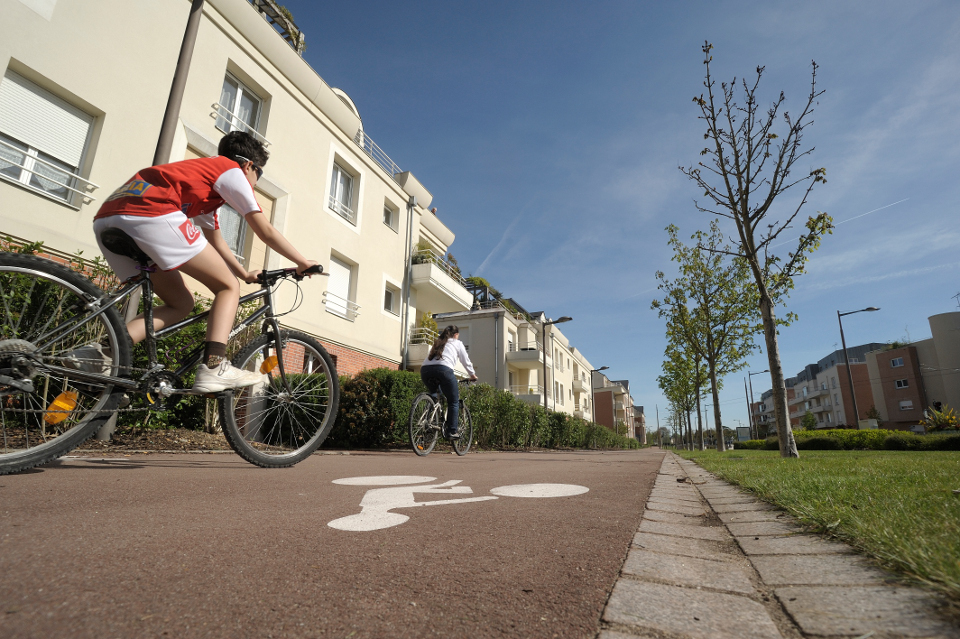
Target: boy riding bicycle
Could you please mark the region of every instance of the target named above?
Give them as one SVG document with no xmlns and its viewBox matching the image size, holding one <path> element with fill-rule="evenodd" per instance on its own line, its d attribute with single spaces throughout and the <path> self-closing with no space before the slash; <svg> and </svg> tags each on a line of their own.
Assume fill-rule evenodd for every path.
<svg viewBox="0 0 960 639">
<path fill-rule="evenodd" d="M 120 229 L 132 238 L 157 269 L 151 276 L 154 291 L 165 304 L 153 310 L 154 329 L 158 330 L 186 318 L 194 309 L 194 298 L 182 279 L 181 271 L 204 284 L 215 295 L 209 314 L 204 352 L 193 387 L 194 392 L 209 393 L 254 385 L 264 379 L 261 374 L 236 368 L 226 359 L 226 343 L 237 313 L 240 294 L 238 278 L 255 283 L 259 271 L 248 271 L 239 263 L 220 233 L 217 210 L 225 203 L 244 215 L 247 224 L 266 245 L 294 263 L 300 274 L 318 262 L 307 259 L 272 226 L 255 199 L 253 189 L 261 176 L 269 155 L 264 146 L 249 133 L 235 131 L 223 136 L 218 147 L 218 156 L 188 160 L 142 169 L 107 199 L 94 218 L 94 232 L 105 259 L 122 280 L 137 275 L 139 266 L 132 258 L 113 253 L 104 246 L 100 233 L 111 228 Z M 128 323 L 127 327 L 134 344 L 146 339 L 146 327 L 142 313 Z"/>
</svg>

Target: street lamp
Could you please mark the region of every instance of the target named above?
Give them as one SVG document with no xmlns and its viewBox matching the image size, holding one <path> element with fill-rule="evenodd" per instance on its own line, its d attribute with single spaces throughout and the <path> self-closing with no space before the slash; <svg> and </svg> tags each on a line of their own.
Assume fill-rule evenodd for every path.
<svg viewBox="0 0 960 639">
<path fill-rule="evenodd" d="M 844 356 L 851 396 L 855 417 L 857 427 L 859 428 L 859 414 L 855 395 L 855 391 L 852 378 L 852 374 L 846 347 L 841 318 L 844 316 L 861 312 L 871 312 L 881 310 L 876 307 L 867 307 L 867 308 L 844 313 L 837 311 L 839 325 Z"/>
<path fill-rule="evenodd" d="M 749 384 L 749 388 L 750 408 L 749 413 L 751 426 L 756 434 L 758 439 L 759 433 L 752 411 L 754 400 L 752 389 L 752 376 L 770 372 L 767 368 L 766 370 L 758 372 L 748 372 Z"/>
<path fill-rule="evenodd" d="M 593 372 L 601 372 L 610 368 L 607 366 L 603 366 L 599 368 L 591 370 L 591 377 L 590 381 L 591 387 L 591 410 L 592 420 L 595 424 L 597 422 L 596 418 L 595 409 L 595 398 L 594 387 L 592 377 Z M 658 422 L 658 430 L 659 428 L 659 420 Z"/>
<path fill-rule="evenodd" d="M 542 328 L 542 339 L 544 352 L 543 371 L 543 382 L 544 386 L 543 401 L 544 409 L 547 409 L 547 404 L 546 400 L 547 394 L 546 363 L 547 357 L 546 346 L 546 328 L 552 325 L 571 321 L 573 318 L 566 316 L 562 316 L 556 320 L 544 322 Z M 554 406 L 556 405 L 556 399 L 555 397 Z"/>
</svg>

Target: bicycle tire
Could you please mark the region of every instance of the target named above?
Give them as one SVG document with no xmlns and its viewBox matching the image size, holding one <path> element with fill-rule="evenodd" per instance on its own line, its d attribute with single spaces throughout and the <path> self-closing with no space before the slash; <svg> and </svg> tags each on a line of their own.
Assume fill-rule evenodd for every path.
<svg viewBox="0 0 960 639">
<path fill-rule="evenodd" d="M 7 372 L 7 383 L 0 383 L 0 475 L 22 471 L 54 460 L 84 443 L 113 415 L 124 392 L 115 385 L 74 381 L 68 375 L 45 370 L 42 363 L 65 367 L 63 356 L 83 346 L 98 344 L 104 358 L 78 360 L 74 354 L 73 366 L 116 376 L 130 367 L 132 346 L 125 325 L 116 309 L 111 307 L 96 319 L 72 330 L 39 353 L 33 341 L 55 327 L 64 326 L 91 313 L 89 304 L 104 295 L 102 291 L 84 276 L 50 260 L 26 254 L 0 253 L 0 368 L 9 369 L 17 359 L 21 362 L 19 373 Z M 32 382 L 32 390 L 14 386 L 29 378 Z"/>
<path fill-rule="evenodd" d="M 469 451 L 472 443 L 473 428 L 471 415 L 465 403 L 461 400 L 460 406 L 458 430 L 460 437 L 452 441 L 455 452 L 459 456 L 463 456 Z"/>
<path fill-rule="evenodd" d="M 340 393 L 339 381 L 333 361 L 323 346 L 312 337 L 299 331 L 281 331 L 282 348 L 278 355 L 272 332 L 260 335 L 240 351 L 233 361 L 234 365 L 245 370 L 259 370 L 265 374 L 265 383 L 223 394 L 220 398 L 220 412 L 224 435 L 232 449 L 250 463 L 266 468 L 290 467 L 311 455 L 326 439 L 336 419 Z M 291 389 L 289 394 L 280 375 L 280 358 Z M 276 356 L 277 361 L 268 361 Z"/>
<path fill-rule="evenodd" d="M 428 393 L 421 393 L 415 398 L 411 408 L 409 428 L 411 447 L 418 456 L 426 456 L 432 451 L 436 444 L 438 434 L 438 430 L 435 425 L 430 424 L 435 402 Z"/>
</svg>

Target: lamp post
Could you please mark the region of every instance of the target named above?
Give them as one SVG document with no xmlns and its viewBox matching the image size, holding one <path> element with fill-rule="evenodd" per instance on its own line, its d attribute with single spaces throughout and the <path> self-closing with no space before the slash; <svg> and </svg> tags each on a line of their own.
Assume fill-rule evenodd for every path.
<svg viewBox="0 0 960 639">
<path fill-rule="evenodd" d="M 603 366 L 599 368 L 591 370 L 591 377 L 590 381 L 591 387 L 591 414 L 593 418 L 592 421 L 596 424 L 595 403 L 595 396 L 592 375 L 595 372 L 601 372 L 610 368 L 607 366 Z M 659 420 L 658 422 L 658 430 L 659 428 Z"/>
<path fill-rule="evenodd" d="M 752 409 L 754 401 L 752 390 L 752 376 L 770 372 L 768 368 L 766 370 L 758 372 L 748 372 L 749 384 L 750 412 L 749 411 L 751 425 L 758 438 L 759 436 L 757 425 L 752 413 Z"/>
<path fill-rule="evenodd" d="M 867 307 L 867 308 L 844 313 L 837 311 L 839 325 L 840 327 L 841 338 L 844 355 L 844 361 L 846 366 L 848 379 L 855 418 L 855 423 L 859 429 L 859 414 L 855 395 L 855 391 L 852 378 L 852 374 L 846 347 L 841 318 L 844 316 L 861 312 L 872 312 L 880 310 L 878 307 Z"/>
<path fill-rule="evenodd" d="M 542 339 L 544 352 L 543 369 L 543 403 L 544 409 L 547 409 L 547 391 L 548 389 L 546 375 L 546 363 L 547 359 L 546 344 L 546 328 L 552 325 L 571 321 L 573 319 L 567 316 L 562 316 L 556 320 L 544 322 L 542 328 Z M 556 399 L 555 397 L 554 406 L 556 403 Z"/>
</svg>

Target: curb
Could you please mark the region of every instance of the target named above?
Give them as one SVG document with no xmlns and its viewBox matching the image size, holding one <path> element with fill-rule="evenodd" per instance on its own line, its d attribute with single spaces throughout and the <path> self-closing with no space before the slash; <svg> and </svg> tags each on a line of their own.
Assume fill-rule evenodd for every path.
<svg viewBox="0 0 960 639">
<path fill-rule="evenodd" d="M 823 637 L 888 638 L 898 637 L 960 639 L 960 629 L 935 612 L 942 602 L 922 589 L 904 585 L 899 577 L 878 568 L 843 544 L 805 533 L 791 516 L 705 471 L 695 463 L 669 453 L 664 458 L 640 524 L 602 616 L 602 627 L 597 639 L 631 639 L 638 637 L 717 639 L 757 639 Z"/>
</svg>

